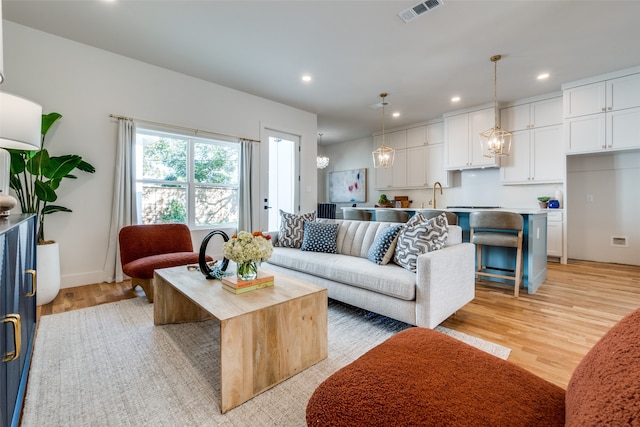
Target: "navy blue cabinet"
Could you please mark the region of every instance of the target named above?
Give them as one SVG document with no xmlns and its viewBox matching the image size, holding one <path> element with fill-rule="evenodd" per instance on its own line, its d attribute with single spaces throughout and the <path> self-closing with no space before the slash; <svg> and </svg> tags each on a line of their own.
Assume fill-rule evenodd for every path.
<svg viewBox="0 0 640 427">
<path fill-rule="evenodd" d="M 36 325 L 36 317 L 35 230 L 35 215 L 16 215 L 0 219 L 0 320 L 0 355 L 2 359 L 0 370 L 0 427 L 17 426 L 26 389 L 26 384 L 32 351 Z"/>
</svg>

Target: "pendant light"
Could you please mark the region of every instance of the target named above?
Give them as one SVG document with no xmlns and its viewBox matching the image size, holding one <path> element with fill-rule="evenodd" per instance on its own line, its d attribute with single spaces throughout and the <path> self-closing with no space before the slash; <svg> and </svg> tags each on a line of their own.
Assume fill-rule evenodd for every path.
<svg viewBox="0 0 640 427">
<path fill-rule="evenodd" d="M 328 157 L 321 154 L 317 156 L 317 169 L 322 169 L 326 168 L 329 164 L 329 159 Z M 321 146 L 323 133 L 319 133 L 319 139 L 318 146 Z"/>
<path fill-rule="evenodd" d="M 501 59 L 501 55 L 496 55 L 489 58 L 494 64 L 494 127 L 480 133 L 480 141 L 483 156 L 491 158 L 508 156 L 510 152 L 512 137 L 512 133 L 499 127 L 498 122 L 497 87 L 497 62 Z"/>
<path fill-rule="evenodd" d="M 385 131 L 384 124 L 385 112 L 384 114 L 385 106 L 389 104 L 385 100 L 387 93 L 381 93 L 380 96 L 382 99 L 381 106 L 382 104 L 382 125 L 381 146 L 372 152 L 373 156 L 374 168 L 389 168 L 393 167 L 394 160 L 395 154 L 395 149 L 392 148 L 385 145 Z"/>
</svg>

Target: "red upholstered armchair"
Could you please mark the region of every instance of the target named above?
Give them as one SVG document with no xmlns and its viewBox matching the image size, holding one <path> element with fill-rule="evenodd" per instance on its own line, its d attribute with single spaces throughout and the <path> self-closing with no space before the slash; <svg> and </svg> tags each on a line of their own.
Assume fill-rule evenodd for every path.
<svg viewBox="0 0 640 427">
<path fill-rule="evenodd" d="M 149 225 L 135 225 L 123 227 L 119 232 L 120 254 L 123 272 L 131 278 L 133 287 L 140 286 L 144 291 L 149 301 L 153 303 L 153 286 L 152 282 L 154 270 L 157 269 L 198 263 L 199 253 L 194 252 L 189 228 L 184 224 L 151 224 Z"/>
</svg>

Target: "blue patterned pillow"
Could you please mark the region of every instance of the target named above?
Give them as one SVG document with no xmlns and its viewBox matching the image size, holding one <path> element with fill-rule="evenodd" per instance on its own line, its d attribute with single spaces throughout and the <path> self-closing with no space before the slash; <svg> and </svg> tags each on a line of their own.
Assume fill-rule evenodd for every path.
<svg viewBox="0 0 640 427">
<path fill-rule="evenodd" d="M 274 246 L 279 247 L 300 248 L 303 241 L 304 224 L 308 221 L 315 221 L 316 217 L 315 211 L 309 212 L 304 214 L 298 215 L 290 213 L 280 210 L 281 223 L 278 238 Z"/>
<path fill-rule="evenodd" d="M 304 222 L 304 235 L 301 250 L 306 251 L 333 253 L 337 253 L 337 243 L 336 243 L 339 224 L 337 223 Z"/>
<path fill-rule="evenodd" d="M 370 261 L 380 265 L 386 265 L 393 257 L 398 236 L 398 235 L 403 225 L 397 225 L 395 226 L 390 226 L 381 231 L 376 237 L 368 252 L 367 257 Z"/>
<path fill-rule="evenodd" d="M 445 212 L 423 223 L 412 222 L 413 216 L 409 221 L 405 227 L 400 231 L 395 251 L 394 260 L 395 263 L 413 272 L 417 271 L 417 258 L 421 254 L 441 249 L 444 246 L 448 236 L 448 225 Z"/>
</svg>

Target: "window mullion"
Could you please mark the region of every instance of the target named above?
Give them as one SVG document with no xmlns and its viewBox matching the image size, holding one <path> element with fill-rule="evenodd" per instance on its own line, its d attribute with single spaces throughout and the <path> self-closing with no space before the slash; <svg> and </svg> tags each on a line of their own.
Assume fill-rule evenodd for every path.
<svg viewBox="0 0 640 427">
<path fill-rule="evenodd" d="M 189 138 L 187 146 L 187 164 L 188 182 L 187 201 L 188 207 L 187 211 L 188 215 L 188 224 L 190 228 L 194 228 L 196 224 L 195 220 L 196 216 L 195 211 L 196 211 L 195 190 L 195 155 L 194 151 L 195 141 Z"/>
</svg>

